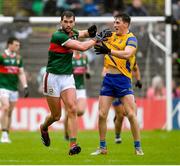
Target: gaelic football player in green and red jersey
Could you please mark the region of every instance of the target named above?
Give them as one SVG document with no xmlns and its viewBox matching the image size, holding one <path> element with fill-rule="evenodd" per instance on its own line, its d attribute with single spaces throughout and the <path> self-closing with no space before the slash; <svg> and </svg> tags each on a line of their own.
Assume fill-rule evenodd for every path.
<svg viewBox="0 0 180 166">
<path fill-rule="evenodd" d="M 85 78 L 89 79 L 90 78 L 90 74 L 88 62 L 88 58 L 87 55 L 79 51 L 74 51 L 73 56 L 72 62 L 73 68 L 73 74 L 75 81 L 76 90 L 77 102 L 77 116 L 79 117 L 83 115 L 85 111 L 87 104 L 87 98 L 85 84 Z M 65 115 L 64 124 L 64 131 L 65 139 L 68 140 L 69 140 L 68 122 L 68 118 L 66 113 Z"/>
<path fill-rule="evenodd" d="M 18 85 L 19 79 L 24 89 L 24 97 L 27 97 L 29 93 L 28 91 L 27 82 L 23 66 L 22 58 L 19 54 L 20 44 L 19 40 L 13 37 L 12 37 L 8 39 L 7 44 L 7 48 L 4 52 L 0 54 L 0 99 L 1 105 L 0 109 L 2 110 L 1 125 L 2 130 L 1 143 L 11 143 L 11 141 L 9 138 L 9 132 L 11 121 L 12 110 L 13 110 L 16 104 L 18 97 Z"/>
<path fill-rule="evenodd" d="M 43 79 L 44 93 L 46 97 L 50 110 L 50 115 L 47 116 L 44 122 L 40 127 L 42 141 L 45 146 L 50 146 L 50 140 L 48 132 L 48 128 L 51 124 L 60 119 L 61 115 L 61 105 L 60 100 L 62 99 L 67 111 L 68 119 L 69 134 L 70 146 L 69 155 L 78 154 L 81 150 L 80 146 L 76 143 L 77 135 L 77 105 L 75 84 L 73 75 L 72 70 L 72 62 L 73 50 L 85 51 L 90 48 L 96 44 L 96 42 L 103 41 L 106 37 L 111 35 L 111 32 L 109 30 L 105 30 L 98 34 L 96 34 L 96 26 L 92 26 L 86 30 L 79 31 L 74 29 L 75 23 L 75 15 L 70 11 L 64 11 L 61 16 L 61 28 L 57 31 L 53 33 L 50 43 L 48 61 L 46 72 Z M 82 37 L 94 37 L 87 41 L 81 42 L 76 39 Z"/>
</svg>

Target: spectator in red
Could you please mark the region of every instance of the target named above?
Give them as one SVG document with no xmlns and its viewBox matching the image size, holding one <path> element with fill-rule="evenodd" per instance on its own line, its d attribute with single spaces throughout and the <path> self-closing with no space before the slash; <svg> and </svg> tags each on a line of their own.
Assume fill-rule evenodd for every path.
<svg viewBox="0 0 180 166">
<path fill-rule="evenodd" d="M 148 88 L 146 96 L 148 97 L 146 98 L 153 99 L 164 99 L 166 96 L 166 90 L 164 84 L 164 83 L 161 76 L 157 75 L 158 76 L 153 77 L 152 82 L 152 86 Z"/>
<path fill-rule="evenodd" d="M 173 79 L 172 84 L 172 92 L 173 98 L 180 98 L 180 87 L 177 87 L 177 85 L 175 81 Z"/>
</svg>

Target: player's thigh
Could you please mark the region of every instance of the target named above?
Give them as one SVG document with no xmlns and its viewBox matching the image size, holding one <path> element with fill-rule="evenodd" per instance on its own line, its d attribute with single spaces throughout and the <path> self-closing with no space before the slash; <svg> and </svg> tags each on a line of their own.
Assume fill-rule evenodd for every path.
<svg viewBox="0 0 180 166">
<path fill-rule="evenodd" d="M 61 105 L 60 98 L 58 97 L 46 96 L 46 99 L 50 110 L 53 117 L 56 117 L 61 115 Z"/>
<path fill-rule="evenodd" d="M 10 100 L 10 111 L 11 113 L 14 108 L 17 102 L 19 96 L 18 91 L 10 91 L 9 102 Z"/>
<path fill-rule="evenodd" d="M 10 105 L 9 100 L 10 93 L 9 90 L 4 89 L 0 89 L 0 97 L 1 107 L 5 109 L 8 109 Z"/>
<path fill-rule="evenodd" d="M 113 97 L 109 96 L 99 96 L 99 114 L 104 117 L 107 117 L 111 104 L 113 100 Z"/>
<path fill-rule="evenodd" d="M 77 102 L 76 93 L 76 89 L 74 88 L 70 88 L 68 89 L 67 89 L 61 92 L 61 97 L 65 106 L 67 109 L 67 110 L 72 109 L 73 109 L 73 110 L 77 108 Z"/>
<path fill-rule="evenodd" d="M 77 104 L 78 110 L 83 110 L 84 111 L 86 107 L 87 103 L 87 99 L 86 90 L 84 89 L 78 89 L 76 90 L 77 98 Z"/>
<path fill-rule="evenodd" d="M 134 97 L 134 95 L 130 94 L 128 95 L 127 95 L 121 98 L 121 102 L 122 102 L 126 113 L 136 113 L 136 105 Z"/>
</svg>

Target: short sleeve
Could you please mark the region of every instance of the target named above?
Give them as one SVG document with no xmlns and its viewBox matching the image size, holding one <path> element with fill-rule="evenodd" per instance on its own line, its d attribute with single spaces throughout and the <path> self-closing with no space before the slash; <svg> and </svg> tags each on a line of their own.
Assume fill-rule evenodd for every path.
<svg viewBox="0 0 180 166">
<path fill-rule="evenodd" d="M 137 41 L 136 37 L 129 37 L 126 43 L 126 46 L 131 46 L 137 48 L 137 44 L 138 46 Z"/>
<path fill-rule="evenodd" d="M 56 32 L 52 35 L 51 42 L 54 43 L 62 45 L 69 40 L 69 36 L 67 34 L 60 32 L 56 31 L 58 32 Z"/>
</svg>

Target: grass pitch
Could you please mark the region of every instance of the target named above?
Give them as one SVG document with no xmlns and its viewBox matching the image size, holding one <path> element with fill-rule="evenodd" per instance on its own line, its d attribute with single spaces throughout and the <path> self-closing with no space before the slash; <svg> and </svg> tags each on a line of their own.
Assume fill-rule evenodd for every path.
<svg viewBox="0 0 180 166">
<path fill-rule="evenodd" d="M 11 132 L 11 138 L 13 142 L 10 144 L 4 144 L 0 143 L 0 164 L 27 165 L 31 164 L 42 165 L 64 164 L 71 165 L 99 165 L 103 164 L 108 165 L 127 165 L 131 164 L 136 165 L 141 164 L 145 165 L 150 164 L 161 164 L 165 165 L 176 164 L 180 164 L 180 131 L 170 131 L 172 132 L 160 131 L 141 131 L 142 142 L 142 146 L 145 154 L 144 156 L 138 156 L 134 155 L 133 141 L 132 140 L 131 133 L 128 131 L 122 132 L 122 137 L 123 141 L 122 144 L 114 144 L 114 131 L 108 131 L 107 136 L 108 151 L 108 155 L 91 156 L 90 153 L 94 151 L 99 144 L 97 131 L 79 131 L 78 141 L 82 148 L 82 152 L 78 155 L 72 156 L 68 156 L 69 144 L 64 140 L 62 131 L 60 132 L 50 132 L 51 142 L 51 146 L 48 148 L 41 144 L 40 135 L 38 132 Z"/>
</svg>

